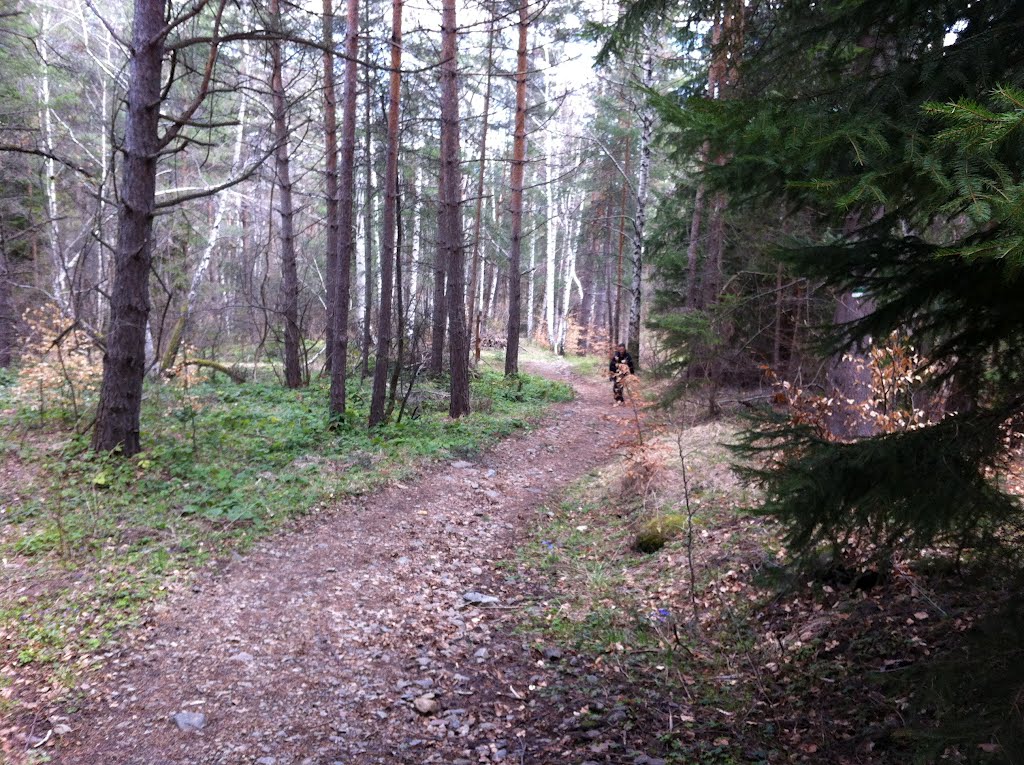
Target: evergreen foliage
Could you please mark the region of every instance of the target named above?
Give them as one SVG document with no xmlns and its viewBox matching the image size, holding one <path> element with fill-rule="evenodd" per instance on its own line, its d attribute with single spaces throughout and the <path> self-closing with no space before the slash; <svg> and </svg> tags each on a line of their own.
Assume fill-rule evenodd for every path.
<svg viewBox="0 0 1024 765">
<path fill-rule="evenodd" d="M 819 351 L 833 356 L 901 331 L 923 352 L 919 374 L 945 390 L 948 416 L 910 429 L 846 443 L 769 411 L 760 418 L 738 449 L 742 454 L 769 458 L 746 473 L 766 490 L 765 512 L 784 520 L 795 552 L 856 537 L 873 539 L 885 548 L 922 546 L 941 539 L 967 543 L 1020 511 L 1016 499 L 1001 492 L 989 478 L 1005 454 L 1007 423 L 1024 409 L 1024 326 L 1020 314 L 1023 209 L 1021 193 L 1024 62 L 1024 5 L 1006 0 L 982 4 L 953 0 L 938 3 L 857 1 L 851 2 L 789 2 L 759 6 L 748 12 L 738 89 L 725 100 L 674 94 L 656 97 L 677 161 L 688 163 L 702 151 L 708 160 L 682 194 L 698 182 L 729 195 L 731 215 L 762 216 L 781 201 L 790 215 L 808 223 L 798 244 L 772 248 L 788 272 L 840 294 L 863 294 L 875 307 L 867 317 L 823 331 Z M 706 320 L 680 310 L 676 300 L 675 319 L 654 321 L 678 347 L 702 336 Z M 670 295 L 686 277 L 663 268 Z"/>
</svg>

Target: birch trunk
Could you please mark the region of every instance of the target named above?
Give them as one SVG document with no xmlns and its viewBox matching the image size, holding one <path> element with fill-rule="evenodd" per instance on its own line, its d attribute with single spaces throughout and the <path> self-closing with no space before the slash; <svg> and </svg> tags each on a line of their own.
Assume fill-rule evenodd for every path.
<svg viewBox="0 0 1024 765">
<path fill-rule="evenodd" d="M 45 174 L 44 190 L 46 201 L 48 231 L 53 272 L 51 288 L 53 298 L 63 315 L 72 316 L 70 281 L 68 277 L 69 266 L 66 262 L 61 235 L 59 207 L 57 199 L 55 149 L 53 134 L 50 85 L 49 38 L 51 14 L 49 10 L 44 10 L 40 17 L 40 39 L 38 49 L 40 60 L 40 75 L 38 92 L 41 135 L 43 146 L 48 154 L 43 163 Z"/>
<path fill-rule="evenodd" d="M 374 190 L 375 184 L 373 163 L 372 112 L 372 94 L 369 68 L 365 68 L 364 81 L 365 160 L 364 223 L 363 300 L 362 333 L 360 368 L 361 380 L 369 374 L 369 349 L 371 342 L 371 333 L 373 298 L 373 256 Z M 368 13 L 369 3 L 364 5 L 364 19 L 368 26 L 369 20 Z M 366 49 L 368 54 L 372 42 L 368 39 Z"/>
<path fill-rule="evenodd" d="M 628 218 L 627 199 L 627 192 L 629 188 L 628 177 L 623 177 L 620 195 L 620 210 L 618 248 L 616 271 L 614 314 L 613 322 L 614 326 L 614 333 L 610 340 L 617 343 L 622 331 L 621 317 L 625 239 L 626 227 Z M 628 175 L 630 160 L 630 137 L 627 133 L 624 164 L 624 175 Z"/>
<path fill-rule="evenodd" d="M 642 109 L 642 125 L 639 149 L 639 159 L 636 201 L 636 212 L 634 218 L 634 243 L 632 279 L 630 289 L 630 309 L 627 336 L 627 347 L 633 358 L 636 367 L 640 368 L 640 337 L 643 263 L 647 197 L 651 152 L 650 146 L 653 133 L 653 114 L 649 106 Z M 649 49 L 644 55 L 642 65 L 642 85 L 649 89 L 653 83 L 653 57 Z"/>
<path fill-rule="evenodd" d="M 492 86 L 492 78 L 494 35 L 494 5 L 492 1 L 489 10 L 487 54 L 485 88 L 483 108 L 475 215 L 474 220 L 473 248 L 467 306 L 467 314 L 475 329 L 475 345 L 477 349 L 475 360 L 479 361 L 480 329 L 478 300 L 481 247 L 480 235 L 483 211 L 483 195 L 486 164 L 486 155 L 490 102 Z"/>
<path fill-rule="evenodd" d="M 546 224 L 545 228 L 546 256 L 545 315 L 547 339 L 553 350 L 557 342 L 555 322 L 555 298 L 556 282 L 558 218 L 554 198 L 554 185 L 555 163 L 552 125 L 545 132 L 545 174 Z M 546 57 L 549 70 L 545 77 L 545 102 L 551 104 L 553 100 L 550 69 L 551 65 L 551 45 L 547 47 Z"/>
<path fill-rule="evenodd" d="M 532 236 L 530 242 L 530 250 L 528 280 L 527 319 L 527 338 L 532 342 L 534 334 L 535 322 L 535 302 L 536 298 L 535 294 L 536 288 L 535 278 L 537 247 L 537 236 Z"/>
<path fill-rule="evenodd" d="M 421 249 L 420 239 L 421 235 L 421 208 L 419 200 L 421 186 L 420 175 L 420 168 L 416 166 L 413 176 L 412 203 L 413 226 L 411 247 L 410 280 L 409 294 L 407 298 L 411 319 L 409 323 L 409 332 L 415 332 L 419 324 L 419 281 Z"/>
<path fill-rule="evenodd" d="M 182 342 L 204 278 L 212 261 L 212 257 L 219 240 L 224 219 L 233 215 L 240 201 L 240 195 L 235 191 L 223 191 L 213 196 L 214 217 L 206 243 L 191 279 L 189 289 L 172 332 L 160 366 L 161 370 L 167 370 L 174 364 Z M 245 128 L 247 115 L 247 95 L 240 91 L 237 118 L 237 129 L 233 148 L 231 169 L 229 177 L 236 177 L 241 170 Z M 250 42 L 243 39 L 241 64 L 243 77 L 247 74 L 247 63 L 250 57 Z"/>
</svg>

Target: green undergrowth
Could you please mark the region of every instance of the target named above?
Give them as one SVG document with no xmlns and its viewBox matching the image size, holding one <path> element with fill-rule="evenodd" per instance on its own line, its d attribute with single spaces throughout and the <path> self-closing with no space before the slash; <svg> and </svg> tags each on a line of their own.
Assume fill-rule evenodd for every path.
<svg viewBox="0 0 1024 765">
<path fill-rule="evenodd" d="M 537 645 L 560 645 L 578 657 L 581 675 L 601 678 L 584 684 L 567 672 L 562 678 L 581 701 L 594 700 L 593 708 L 628 707 L 629 716 L 614 733 L 616 756 L 627 762 L 643 753 L 677 764 L 824 762 L 889 765 L 933 762 L 1024 763 L 1024 725 L 1021 715 L 1024 606 L 1009 594 L 1021 591 L 1020 581 L 975 570 L 953 571 L 938 550 L 931 558 L 900 561 L 886 577 L 847 576 L 834 566 L 812 573 L 788 561 L 775 529 L 743 510 L 752 499 L 728 471 L 728 453 L 721 445 L 734 430 L 711 423 L 683 429 L 668 427 L 616 462 L 591 473 L 549 507 L 516 566 L 537 582 L 541 599 L 523 621 L 523 629 Z M 679 452 L 686 454 L 688 491 L 684 491 Z M 658 530 L 658 545 L 637 544 L 652 530 Z"/>
<path fill-rule="evenodd" d="M 39 421 L 38 413 L 15 410 L 0 388 L 0 407 L 12 415 L 4 432 L 3 467 L 24 477 L 15 502 L 0 499 L 0 553 L 12 585 L 0 592 L 0 663 L 9 675 L 30 667 L 49 668 L 49 685 L 60 685 L 60 675 L 75 661 L 105 646 L 149 604 L 198 566 L 224 560 L 296 517 L 328 510 L 337 498 L 365 493 L 391 481 L 410 478 L 431 461 L 472 457 L 501 437 L 527 430 L 551 403 L 571 399 L 570 387 L 527 374 L 507 381 L 499 372 L 484 368 L 472 381 L 473 415 L 457 420 L 448 419 L 445 387 L 420 384 L 402 421 L 368 431 L 365 425 L 370 393 L 369 382 L 350 384 L 347 424 L 335 431 L 327 430 L 325 381 L 301 390 L 288 390 L 272 383 L 207 382 L 185 389 L 163 385 L 147 387 L 142 422 L 144 452 L 129 459 L 90 451 L 87 435 L 70 435 L 53 421 Z"/>
<path fill-rule="evenodd" d="M 723 677 L 730 675 L 729 660 L 706 650 L 709 641 L 740 646 L 754 642 L 744 626 L 751 604 L 744 598 L 731 599 L 725 618 L 708 620 L 709 603 L 727 571 L 749 555 L 748 545 L 733 539 L 734 504 L 743 493 L 735 484 L 694 481 L 691 485 L 689 514 L 679 490 L 681 478 L 671 460 L 677 444 L 663 437 L 649 439 L 646 448 L 588 475 L 565 493 L 560 503 L 548 509 L 530 544 L 520 550 L 520 563 L 545 581 L 544 597 L 523 628 L 537 643 L 559 643 L 581 656 L 586 671 L 602 676 L 596 706 L 629 708 L 628 722 L 613 736 L 623 742 L 616 755 L 628 759 L 653 753 L 671 763 L 711 763 L 767 762 L 768 752 L 733 738 L 731 721 L 751 701 L 747 692 Z M 703 454 L 690 459 L 708 467 L 707 475 L 724 467 L 725 452 L 714 442 L 707 444 Z M 652 555 L 637 549 L 637 533 L 653 527 L 668 530 Z M 671 706 L 674 717 L 670 730 L 653 730 L 649 714 L 667 712 Z M 697 598 L 690 598 L 689 549 L 693 549 Z M 637 470 L 655 490 L 647 497 L 636 491 Z M 594 696 L 594 688 L 581 688 L 578 692 Z M 693 547 L 687 546 L 688 532 L 692 532 Z M 651 464 L 637 465 L 638 455 Z"/>
</svg>

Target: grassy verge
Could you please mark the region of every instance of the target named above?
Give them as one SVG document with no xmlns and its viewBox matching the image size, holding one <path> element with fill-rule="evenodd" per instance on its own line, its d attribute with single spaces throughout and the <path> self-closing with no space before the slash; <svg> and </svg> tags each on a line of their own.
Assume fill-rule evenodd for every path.
<svg viewBox="0 0 1024 765">
<path fill-rule="evenodd" d="M 60 412 L 52 408 L 44 417 L 19 407 L 0 390 L 0 407 L 10 415 L 0 459 L 0 484 L 10 491 L 0 499 L 0 552 L 5 576 L 0 595 L 0 704 L 32 696 L 33 687 L 52 697 L 73 686 L 80 671 L 152 602 L 196 567 L 243 549 L 295 517 L 328 509 L 336 498 L 368 491 L 387 482 L 410 477 L 429 461 L 471 456 L 499 438 L 527 428 L 553 402 L 570 399 L 569 387 L 526 374 L 511 382 L 485 364 L 472 384 L 474 415 L 454 421 L 447 417 L 444 389 L 423 387 L 416 391 L 416 404 L 401 421 L 369 432 L 364 426 L 369 400 L 369 383 L 350 387 L 350 426 L 334 434 L 327 430 L 325 382 L 295 392 L 270 383 L 205 382 L 188 388 L 157 386 L 147 389 L 143 416 L 144 452 L 130 459 L 90 452 L 87 436 L 71 435 L 59 426 Z"/>
<path fill-rule="evenodd" d="M 728 471 L 729 454 L 720 445 L 734 430 L 728 423 L 702 424 L 682 429 L 665 424 L 648 430 L 644 447 L 597 471 L 565 494 L 520 553 L 517 570 L 532 571 L 543 599 L 522 626 L 538 645 L 560 644 L 579 659 L 581 682 L 574 695 L 593 699 L 577 757 L 601 762 L 643 760 L 652 754 L 670 764 L 731 765 L 735 763 L 840 762 L 854 765 L 940 762 L 1021 763 L 1020 638 L 1021 609 L 1017 600 L 1009 617 L 999 609 L 1010 591 L 1005 576 L 953 574 L 940 557 L 898 563 L 888 578 L 863 579 L 831 566 L 809 572 L 790 569 L 773 527 L 741 510 L 751 499 Z M 654 525 L 665 533 L 655 553 L 640 552 L 637 543 Z M 606 745 L 617 760 L 593 755 Z M 679 453 L 686 456 L 685 482 Z"/>
</svg>

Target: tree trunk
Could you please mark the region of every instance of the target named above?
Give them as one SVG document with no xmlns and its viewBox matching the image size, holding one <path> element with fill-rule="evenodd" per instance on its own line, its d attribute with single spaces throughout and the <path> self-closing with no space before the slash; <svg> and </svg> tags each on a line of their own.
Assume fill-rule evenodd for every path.
<svg viewBox="0 0 1024 765">
<path fill-rule="evenodd" d="M 629 186 L 628 179 L 630 156 L 630 137 L 628 133 L 626 139 L 624 164 L 623 168 L 624 172 L 620 198 L 620 219 L 615 291 L 614 316 L 613 320 L 614 330 L 614 336 L 609 339 L 613 342 L 617 342 L 621 334 L 621 316 L 625 238 L 626 224 L 628 219 L 627 208 L 627 193 Z"/>
<path fill-rule="evenodd" d="M 118 235 L 114 258 L 114 278 L 111 296 L 111 315 L 92 447 L 98 451 L 111 451 L 120 446 L 125 457 L 140 452 L 140 421 L 142 390 L 145 371 L 145 339 L 150 307 L 148 281 L 152 258 L 152 229 L 155 200 L 157 163 L 160 146 L 158 129 L 161 100 L 161 78 L 165 39 L 164 24 L 165 0 L 134 0 L 133 35 L 126 106 L 123 170 L 118 203 Z"/>
<path fill-rule="evenodd" d="M 339 239 L 340 231 L 338 191 L 337 108 L 335 81 L 333 28 L 334 20 L 332 0 L 323 0 L 323 29 L 324 109 L 324 124 L 326 148 L 325 166 L 326 176 L 326 292 L 327 320 L 325 330 L 326 339 L 325 368 L 331 372 L 334 348 L 334 328 L 331 319 L 336 313 L 337 291 L 339 271 Z"/>
<path fill-rule="evenodd" d="M 478 311 L 474 311 L 477 302 L 481 247 L 480 235 L 483 211 L 483 194 L 486 165 L 486 151 L 492 81 L 491 72 L 493 64 L 494 26 L 494 5 L 492 1 L 489 11 L 486 75 L 480 143 L 480 152 L 474 224 L 473 247 L 470 275 L 470 284 L 467 296 L 467 314 L 471 320 Z M 478 350 L 480 345 L 480 321 L 475 321 L 475 344 Z"/>
<path fill-rule="evenodd" d="M 443 370 L 443 353 L 448 319 L 447 312 L 446 288 L 447 270 L 446 252 L 444 246 L 439 241 L 436 247 L 433 268 L 433 293 L 431 307 L 431 345 L 428 363 L 428 372 L 435 377 L 440 376 Z M 438 232 L 438 237 L 443 238 L 442 227 L 439 219 Z"/>
<path fill-rule="evenodd" d="M 365 133 L 364 150 L 365 154 L 364 201 L 364 236 L 362 341 L 361 345 L 360 368 L 361 380 L 369 374 L 369 349 L 372 341 L 373 271 L 373 218 L 374 184 L 372 120 L 373 93 L 371 88 L 370 71 L 368 67 L 364 71 L 364 108 Z M 369 26 L 369 2 L 364 7 L 364 20 Z M 372 42 L 368 37 L 366 45 L 366 55 L 369 60 Z"/>
<path fill-rule="evenodd" d="M 9 266 L 3 227 L 0 224 L 0 368 L 9 367 L 12 362 L 15 320 L 14 306 L 12 300 Z"/>
<path fill-rule="evenodd" d="M 469 342 L 465 312 L 465 259 L 461 205 L 462 186 L 460 165 L 458 71 L 456 0 L 444 0 L 442 10 L 441 81 L 441 133 L 440 148 L 441 170 L 439 189 L 440 227 L 441 247 L 447 267 L 447 282 L 450 383 L 450 398 L 449 415 L 454 419 L 470 412 L 470 401 L 468 371 L 469 359 Z"/>
<path fill-rule="evenodd" d="M 431 343 L 430 355 L 428 363 L 428 372 L 435 377 L 441 375 L 443 368 L 443 353 L 447 321 L 446 282 L 448 266 L 446 258 L 447 251 L 440 241 L 435 249 L 435 257 L 433 267 L 433 289 L 432 312 Z M 440 219 L 438 235 L 443 241 L 444 235 Z"/>
<path fill-rule="evenodd" d="M 354 194 L 355 117 L 356 113 L 359 0 L 347 0 L 346 7 L 345 75 L 344 82 L 342 144 L 340 163 L 339 194 L 339 248 L 337 294 L 334 318 L 334 349 L 332 361 L 330 399 L 330 412 L 332 419 L 337 420 L 344 417 L 346 405 L 346 373 L 348 342 L 348 326 L 352 259 L 354 255 L 353 208 Z"/>
<path fill-rule="evenodd" d="M 276 142 L 275 159 L 275 171 L 279 192 L 279 208 L 282 281 L 280 312 L 285 321 L 284 342 L 285 383 L 288 388 L 300 388 L 303 382 L 300 361 L 300 347 L 301 339 L 298 315 L 298 295 L 299 291 L 294 234 L 294 215 L 288 143 L 289 137 L 283 77 L 281 41 L 274 38 L 270 43 L 272 66 L 272 79 L 271 84 L 273 108 L 274 133 Z M 283 27 L 279 0 L 270 0 L 269 10 L 274 27 L 279 30 Z"/>
<path fill-rule="evenodd" d="M 535 277 L 536 271 L 537 241 L 537 237 L 533 236 L 530 240 L 530 250 L 528 274 L 528 290 L 526 312 L 527 310 L 527 338 L 532 343 L 535 329 L 536 313 L 535 309 L 536 303 L 536 284 Z"/>
<path fill-rule="evenodd" d="M 174 364 L 188 328 L 188 324 L 197 301 L 202 282 L 211 264 L 214 251 L 219 241 L 223 222 L 239 203 L 240 197 L 235 191 L 226 190 L 215 195 L 212 201 L 215 211 L 207 242 L 193 273 L 189 289 L 170 337 L 159 367 L 163 372 L 171 368 Z M 247 110 L 247 97 L 245 93 L 238 93 L 239 105 L 237 115 L 237 127 L 229 177 L 236 177 L 241 169 Z M 248 40 L 242 40 L 243 57 L 241 63 L 243 75 L 247 68 L 250 45 Z"/>
<path fill-rule="evenodd" d="M 546 212 L 545 240 L 546 252 L 545 319 L 547 339 L 553 350 L 557 342 L 555 322 L 556 318 L 556 301 L 557 237 L 559 220 L 554 199 L 554 186 L 555 164 L 553 138 L 554 126 L 549 124 L 545 131 L 545 188 Z M 548 69 L 544 81 L 545 102 L 550 105 L 554 98 L 551 86 L 551 45 L 548 44 L 546 54 Z"/>
<path fill-rule="evenodd" d="M 395 264 L 395 315 L 397 323 L 397 341 L 396 356 L 391 375 L 384 420 L 389 421 L 394 409 L 403 360 L 406 328 L 405 323 L 405 308 L 403 300 L 403 285 L 402 254 L 404 238 L 400 185 L 396 183 L 396 189 L 399 193 L 396 199 L 396 240 L 395 247 L 396 251 Z"/>
<path fill-rule="evenodd" d="M 651 143 L 653 132 L 653 114 L 648 106 L 642 110 L 642 125 L 639 149 L 639 161 L 636 200 L 636 211 L 634 219 L 634 237 L 633 270 L 630 291 L 630 302 L 629 323 L 627 333 L 627 347 L 633 358 L 635 367 L 639 368 L 641 363 L 640 348 L 641 307 L 642 291 L 642 276 L 648 183 L 651 157 Z M 644 55 L 642 66 L 642 85 L 649 89 L 653 83 L 653 57 L 649 49 Z"/>
<path fill-rule="evenodd" d="M 411 201 L 413 224 L 412 226 L 409 286 L 409 292 L 406 300 L 408 307 L 410 319 L 410 329 L 415 331 L 419 324 L 419 315 L 420 272 L 422 207 L 420 203 L 420 191 L 422 187 L 420 180 L 420 169 L 417 165 L 413 172 L 413 177 Z"/>
<path fill-rule="evenodd" d="M 698 264 L 700 248 L 700 236 L 704 206 L 705 187 L 703 181 L 699 181 L 696 188 L 687 249 L 687 286 L 686 307 L 690 309 L 699 309 L 698 300 L 701 293 L 698 289 Z M 705 142 L 699 156 L 700 165 L 706 163 L 710 150 L 709 142 Z"/>
<path fill-rule="evenodd" d="M 510 207 L 511 229 L 508 286 L 508 308 L 509 318 L 507 328 L 505 362 L 505 376 L 518 374 L 521 290 L 522 277 L 520 264 L 521 258 L 523 203 L 526 149 L 527 86 L 528 66 L 528 29 L 529 23 L 528 0 L 520 0 L 519 13 L 516 82 L 516 106 L 512 164 L 511 171 L 511 198 Z M 533 256 L 531 262 L 528 316 L 532 316 L 533 284 Z"/>
<path fill-rule="evenodd" d="M 395 243 L 398 194 L 399 113 L 401 81 L 402 0 L 393 0 L 392 21 L 391 60 L 387 130 L 387 157 L 384 183 L 386 190 L 383 214 L 383 228 L 380 253 L 381 283 L 377 344 L 369 420 L 370 428 L 384 422 L 387 379 L 391 339 L 393 278 L 392 263 L 401 256 Z"/>
<path fill-rule="evenodd" d="M 38 90 L 40 109 L 39 115 L 42 144 L 48 155 L 43 162 L 45 177 L 44 187 L 51 258 L 53 263 L 52 296 L 63 315 L 69 317 L 75 314 L 72 297 L 70 270 L 73 266 L 66 262 L 60 228 L 60 214 L 57 199 L 55 149 L 53 137 L 53 112 L 50 93 L 49 30 L 51 12 L 45 9 L 40 16 L 40 38 L 37 46 L 41 67 Z"/>
</svg>

